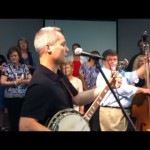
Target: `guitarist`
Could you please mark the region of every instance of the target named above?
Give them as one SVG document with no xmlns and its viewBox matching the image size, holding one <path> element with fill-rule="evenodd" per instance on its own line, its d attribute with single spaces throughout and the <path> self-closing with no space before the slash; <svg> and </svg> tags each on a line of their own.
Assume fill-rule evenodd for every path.
<svg viewBox="0 0 150 150">
<path fill-rule="evenodd" d="M 100 103 L 99 120 L 101 131 L 126 131 L 128 126 L 128 122 L 122 111 L 119 104 L 118 103 L 110 90 L 109 90 Z M 130 114 L 130 110 L 132 98 L 133 95 L 137 93 L 148 93 L 149 95 L 149 89 L 144 88 L 136 87 L 130 84 L 137 83 L 138 83 L 140 77 L 144 74 L 145 70 L 145 64 L 143 64 L 139 69 L 132 72 L 123 72 L 123 71 L 120 73 L 119 74 L 122 79 L 122 86 L 121 84 L 120 88 L 114 89 L 114 91 L 118 97 L 122 106 L 128 114 Z M 102 61 L 103 65 L 102 69 L 108 80 L 111 78 L 112 74 L 112 72 L 115 72 L 117 67 L 118 59 L 117 52 L 111 49 L 107 49 L 109 50 L 104 51 L 102 55 L 107 60 L 104 60 Z M 97 78 L 96 85 L 97 87 L 101 87 L 101 85 L 107 84 L 100 73 L 99 74 Z"/>
</svg>

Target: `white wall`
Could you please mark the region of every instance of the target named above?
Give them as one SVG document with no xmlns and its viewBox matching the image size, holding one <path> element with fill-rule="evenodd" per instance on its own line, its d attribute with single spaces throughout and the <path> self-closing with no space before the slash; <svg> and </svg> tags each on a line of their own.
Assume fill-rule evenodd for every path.
<svg viewBox="0 0 150 150">
<path fill-rule="evenodd" d="M 26 37 L 29 42 L 30 51 L 33 53 L 33 57 L 35 61 L 36 65 L 38 60 L 37 55 L 35 52 L 33 41 L 35 34 L 42 26 L 43 28 L 43 19 L 0 19 L 0 53 L 6 56 L 8 49 L 12 46 L 16 45 L 19 38 L 22 37 Z"/>
<path fill-rule="evenodd" d="M 132 56 L 138 53 L 139 53 L 139 48 L 138 50 L 137 42 L 141 37 L 145 30 L 150 34 L 150 19 L 119 19 L 118 22 L 118 46 L 119 58 L 121 59 L 128 58 L 126 59 L 130 60 Z M 148 41 L 150 41 L 150 36 L 147 37 Z"/>
<path fill-rule="evenodd" d="M 116 21 L 94 21 L 72 20 L 52 20 L 49 19 L 45 20 L 45 26 L 56 26 L 61 28 L 62 29 L 63 29 L 67 44 L 70 50 L 68 54 L 69 55 L 73 54 L 71 48 L 73 43 L 79 43 L 83 49 L 90 52 L 91 51 L 96 50 L 100 52 L 101 55 L 103 51 L 107 49 L 112 48 L 116 50 Z"/>
</svg>

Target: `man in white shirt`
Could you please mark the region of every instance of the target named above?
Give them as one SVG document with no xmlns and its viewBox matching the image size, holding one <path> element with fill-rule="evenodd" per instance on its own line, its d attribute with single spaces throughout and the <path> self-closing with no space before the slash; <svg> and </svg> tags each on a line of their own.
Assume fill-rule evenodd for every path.
<svg viewBox="0 0 150 150">
<path fill-rule="evenodd" d="M 128 121 L 124 115 L 121 109 L 119 104 L 110 90 L 109 89 L 103 97 L 102 101 L 100 102 L 99 121 L 101 131 L 126 131 L 128 126 Z M 132 101 L 132 96 L 137 93 L 146 93 L 147 89 L 143 88 L 136 87 L 132 85 L 132 83 L 136 83 L 139 81 L 139 77 L 145 72 L 145 64 L 137 70 L 132 72 L 128 72 L 120 73 L 119 74 L 122 79 L 122 84 L 120 88 L 114 89 L 113 89 L 120 102 L 122 106 L 126 111 L 128 113 L 130 113 L 130 109 Z M 116 69 L 118 61 L 118 57 L 115 51 L 111 49 L 108 49 L 101 55 L 107 59 L 102 61 L 103 65 L 102 70 L 104 73 L 107 79 L 110 80 L 112 73 L 116 71 Z M 108 86 L 100 72 L 97 78 L 96 85 L 98 87 L 105 84 L 107 86 Z"/>
</svg>

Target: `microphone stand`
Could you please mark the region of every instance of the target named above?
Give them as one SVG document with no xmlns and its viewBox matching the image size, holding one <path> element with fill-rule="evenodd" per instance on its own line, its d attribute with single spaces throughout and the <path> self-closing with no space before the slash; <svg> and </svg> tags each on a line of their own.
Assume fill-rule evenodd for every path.
<svg viewBox="0 0 150 150">
<path fill-rule="evenodd" d="M 99 62 L 99 59 L 97 58 L 93 59 L 95 60 L 95 64 L 97 69 L 99 69 L 99 70 L 107 84 L 110 90 L 114 96 L 120 107 L 121 108 L 124 115 L 127 119 L 131 126 L 133 131 L 137 131 L 137 130 L 134 125 L 132 121 L 125 111 L 120 102 L 114 91 L 111 86 L 109 82 L 101 68 L 101 66 Z"/>
</svg>

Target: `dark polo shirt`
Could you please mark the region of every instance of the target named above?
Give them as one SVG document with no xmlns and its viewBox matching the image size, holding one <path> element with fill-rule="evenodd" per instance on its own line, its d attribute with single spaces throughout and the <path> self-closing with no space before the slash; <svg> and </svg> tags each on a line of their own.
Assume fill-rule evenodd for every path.
<svg viewBox="0 0 150 150">
<path fill-rule="evenodd" d="M 63 79 L 63 80 L 71 92 L 73 96 L 76 96 L 78 93 L 76 89 L 74 87 L 69 81 L 67 77 L 59 70 L 58 70 L 57 74 L 56 74 L 44 66 L 40 64 L 34 73 L 26 93 L 25 101 L 21 112 L 21 117 L 28 117 L 36 119 L 41 123 L 44 124 L 46 123 L 47 119 L 51 118 L 59 111 L 68 108 L 73 108 L 73 102 L 70 94 L 64 85 L 61 80 Z"/>
</svg>

